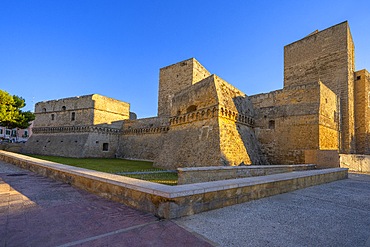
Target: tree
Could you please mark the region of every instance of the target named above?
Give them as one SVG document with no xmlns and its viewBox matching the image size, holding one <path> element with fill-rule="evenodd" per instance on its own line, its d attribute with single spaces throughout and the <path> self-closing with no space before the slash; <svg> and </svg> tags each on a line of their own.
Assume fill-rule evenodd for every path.
<svg viewBox="0 0 370 247">
<path fill-rule="evenodd" d="M 21 109 L 26 105 L 25 100 L 21 97 L 15 95 L 11 96 L 7 91 L 0 90 L 0 125 L 11 129 L 14 128 L 23 128 L 21 129 L 27 128 L 30 124 L 35 118 L 34 114 L 32 112 L 28 111 L 23 112 Z"/>
</svg>

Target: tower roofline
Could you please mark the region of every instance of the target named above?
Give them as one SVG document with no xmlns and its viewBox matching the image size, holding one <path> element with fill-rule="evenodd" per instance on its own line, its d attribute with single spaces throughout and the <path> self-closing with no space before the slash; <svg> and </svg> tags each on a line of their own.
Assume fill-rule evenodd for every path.
<svg viewBox="0 0 370 247">
<path fill-rule="evenodd" d="M 287 47 L 303 40 L 308 39 L 321 33 L 338 26 L 346 24 L 347 28 L 349 29 L 348 21 L 347 20 L 340 23 L 334 25 L 328 28 L 326 28 L 322 30 L 318 31 L 319 30 L 316 30 L 313 32 L 304 37 L 289 44 L 284 46 L 285 47 Z"/>
</svg>

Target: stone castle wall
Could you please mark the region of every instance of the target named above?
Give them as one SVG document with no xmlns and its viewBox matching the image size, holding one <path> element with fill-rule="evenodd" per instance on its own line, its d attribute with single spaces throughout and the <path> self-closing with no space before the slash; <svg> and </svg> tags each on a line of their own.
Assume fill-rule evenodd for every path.
<svg viewBox="0 0 370 247">
<path fill-rule="evenodd" d="M 339 150 L 340 144 L 339 119 L 338 107 L 339 103 L 338 102 L 338 98 L 333 91 L 332 91 L 324 84 L 320 82 L 320 106 L 318 114 L 319 114 L 319 145 L 318 150 Z"/>
<path fill-rule="evenodd" d="M 316 82 L 304 85 L 287 87 L 282 90 L 275 91 L 265 94 L 254 95 L 250 97 L 253 103 L 254 109 L 256 114 L 255 119 L 255 132 L 258 140 L 261 144 L 263 153 L 268 157 L 268 161 L 273 164 L 295 164 L 304 163 L 304 150 L 338 147 L 337 129 L 334 120 L 334 109 L 336 109 L 336 95 L 320 82 Z M 322 109 L 329 105 L 327 112 Z"/>
<path fill-rule="evenodd" d="M 261 149 L 256 137 L 253 129 L 254 125 L 254 112 L 252 103 L 249 98 L 242 92 L 217 76 L 214 77 L 220 110 L 219 119 L 220 143 L 222 157 L 226 165 L 238 165 L 242 163 L 247 164 L 267 164 L 267 160 L 262 155 Z"/>
<path fill-rule="evenodd" d="M 81 126 L 103 124 L 109 124 L 122 120 L 129 119 L 130 113 L 129 114 L 130 106 L 128 103 L 123 102 L 96 94 L 83 96 L 75 97 L 36 103 L 35 112 L 36 118 L 34 124 L 35 126 L 40 127 Z M 121 126 L 117 127 L 121 129 Z"/>
<path fill-rule="evenodd" d="M 130 119 L 130 104 L 125 102 L 103 96 L 96 94 L 94 94 L 92 98 L 94 102 L 94 108 L 95 112 L 93 122 L 94 125 L 103 124 L 111 124 L 118 121 L 126 120 Z M 121 128 L 121 125 L 118 127 Z"/>
<path fill-rule="evenodd" d="M 94 103 L 90 94 L 86 96 L 69 98 L 58 100 L 54 100 L 43 102 L 36 103 L 35 108 L 35 114 L 36 118 L 34 122 L 34 127 L 50 127 L 65 126 L 78 125 L 82 126 L 87 125 L 92 125 L 94 120 L 94 110 Z M 75 114 L 75 120 L 72 120 L 72 115 L 73 111 Z"/>
<path fill-rule="evenodd" d="M 321 81 L 331 89 L 334 93 L 340 97 L 340 106 L 339 113 L 341 125 L 341 152 L 355 152 L 354 125 L 354 97 L 353 93 L 354 87 L 353 81 L 354 65 L 354 46 L 347 21 L 324 30 L 308 36 L 284 47 L 284 87 L 305 84 L 311 81 Z"/>
<path fill-rule="evenodd" d="M 246 95 L 225 81 L 215 75 L 211 75 L 196 84 L 181 91 L 174 95 L 172 102 L 171 117 L 169 121 L 170 125 L 169 131 L 166 135 L 163 148 L 161 149 L 159 157 L 155 161 L 155 166 L 170 168 L 194 166 L 211 166 L 249 164 L 261 164 L 260 150 L 253 131 L 253 127 L 254 121 L 252 117 L 253 110 L 252 104 Z"/>
<path fill-rule="evenodd" d="M 122 130 L 122 134 L 121 134 L 117 153 L 119 157 L 124 158 L 132 159 L 149 160 L 153 161 L 158 157 L 159 153 L 162 148 L 165 137 L 169 129 L 168 122 L 167 118 L 152 117 L 154 118 L 148 118 L 135 120 L 125 121 Z"/>
<path fill-rule="evenodd" d="M 92 127 L 78 127 L 60 128 L 60 130 L 54 130 L 57 128 L 48 128 L 38 128 L 27 142 L 25 147 L 26 153 L 34 154 L 81 158 L 88 157 L 93 157 L 112 158 L 116 157 L 119 138 L 119 130 L 115 129 Z"/>
<path fill-rule="evenodd" d="M 214 83 L 213 76 L 209 77 L 196 84 L 181 91 L 174 95 L 172 102 L 171 115 L 174 115 L 169 119 L 170 129 L 166 136 L 163 146 L 159 152 L 158 160 L 156 159 L 154 165 L 158 167 L 163 167 L 172 169 L 178 167 L 216 165 L 220 165 L 220 143 L 218 131 L 219 127 L 218 125 L 217 96 L 216 88 Z"/>
<path fill-rule="evenodd" d="M 36 118 L 34 123 L 33 134 L 27 142 L 24 148 L 24 152 L 34 154 L 50 155 L 72 157 L 109 157 L 111 158 L 116 157 L 119 140 L 119 134 L 121 133 L 122 121 L 129 118 L 130 112 L 129 113 L 130 104 L 99 95 L 94 94 L 84 96 L 68 98 L 37 103 L 35 107 L 35 112 Z"/>
<path fill-rule="evenodd" d="M 369 72 L 365 70 L 355 72 L 355 106 L 356 112 L 355 116 L 356 138 L 356 149 L 358 153 L 365 154 L 370 154 L 370 124 L 369 126 L 370 118 L 370 76 Z"/>
</svg>

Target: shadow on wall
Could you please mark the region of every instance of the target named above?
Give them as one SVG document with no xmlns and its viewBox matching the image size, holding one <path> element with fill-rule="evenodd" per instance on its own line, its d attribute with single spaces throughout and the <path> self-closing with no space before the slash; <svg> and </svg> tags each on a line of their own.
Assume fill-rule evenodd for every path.
<svg viewBox="0 0 370 247">
<path fill-rule="evenodd" d="M 238 96 L 233 98 L 233 102 L 235 107 L 237 111 L 238 116 L 236 116 L 235 128 L 240 137 L 243 144 L 250 159 L 252 165 L 268 165 L 269 163 L 266 158 L 262 153 L 261 149 L 260 144 L 257 139 L 254 130 L 254 111 L 252 103 L 247 96 Z"/>
</svg>

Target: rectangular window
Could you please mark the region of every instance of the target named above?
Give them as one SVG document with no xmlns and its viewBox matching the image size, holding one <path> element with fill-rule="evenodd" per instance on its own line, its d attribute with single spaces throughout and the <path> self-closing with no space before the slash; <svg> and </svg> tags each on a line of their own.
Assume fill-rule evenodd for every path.
<svg viewBox="0 0 370 247">
<path fill-rule="evenodd" d="M 51 120 L 55 120 L 55 115 L 53 114 L 51 114 Z"/>
<path fill-rule="evenodd" d="M 108 151 L 109 145 L 108 143 L 103 143 L 103 151 Z"/>
<path fill-rule="evenodd" d="M 3 134 L 3 129 L 0 129 L 0 134 Z"/>
<path fill-rule="evenodd" d="M 12 130 L 11 132 L 11 136 L 14 137 L 16 137 L 17 131 L 16 130 Z"/>
<path fill-rule="evenodd" d="M 71 115 L 71 121 L 74 121 L 75 119 L 75 112 L 72 112 Z"/>
<path fill-rule="evenodd" d="M 269 123 L 269 129 L 275 129 L 275 120 L 270 120 Z"/>
<path fill-rule="evenodd" d="M 28 131 L 26 129 L 24 132 L 24 137 L 28 137 Z"/>
<path fill-rule="evenodd" d="M 6 131 L 6 135 L 8 135 L 9 137 L 10 133 L 10 130 L 7 129 Z"/>
</svg>

